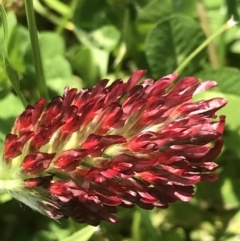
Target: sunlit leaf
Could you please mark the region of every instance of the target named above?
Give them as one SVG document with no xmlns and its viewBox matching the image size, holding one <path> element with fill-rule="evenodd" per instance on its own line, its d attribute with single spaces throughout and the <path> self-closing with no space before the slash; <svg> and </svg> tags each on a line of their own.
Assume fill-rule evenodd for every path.
<svg viewBox="0 0 240 241">
<path fill-rule="evenodd" d="M 18 74 L 14 68 L 12 66 L 9 59 L 8 54 L 9 35 L 8 23 L 7 16 L 5 10 L 1 4 L 0 5 L 0 10 L 3 26 L 4 35 L 3 46 L 3 51 L 2 56 L 3 54 L 3 59 L 5 70 L 14 88 L 21 100 L 23 105 L 26 106 L 27 106 L 27 102 L 24 97 L 20 89 L 20 85 L 19 81 Z"/>
<path fill-rule="evenodd" d="M 174 17 L 167 20 L 162 21 L 156 25 L 149 34 L 146 40 L 146 52 L 147 58 L 153 75 L 156 79 L 157 77 L 172 73 L 190 53 L 196 49 L 205 39 L 204 33 L 196 22 L 189 18 L 178 16 L 180 17 Z M 203 51 L 195 57 L 189 64 L 183 72 L 183 75 L 189 75 L 194 73 L 201 65 L 201 61 L 205 59 L 206 57 L 205 51 Z"/>
<path fill-rule="evenodd" d="M 240 126 L 239 115 L 240 117 L 240 109 L 238 108 L 236 108 L 236 106 L 240 106 L 240 96 L 235 95 L 231 94 L 226 94 L 219 91 L 220 92 L 212 90 L 204 93 L 202 93 L 196 96 L 196 100 L 199 100 L 200 98 L 204 98 L 208 99 L 216 97 L 219 97 L 226 98 L 228 101 L 227 105 L 220 110 L 218 112 L 219 115 L 224 115 L 227 117 L 227 121 L 226 122 L 229 128 L 233 130 L 233 129 L 237 130 Z"/>
<path fill-rule="evenodd" d="M 119 32 L 114 26 L 110 25 L 106 25 L 94 31 L 90 34 L 91 39 L 92 37 L 92 42 L 94 42 L 95 46 L 110 52 L 111 51 L 115 48 L 120 38 L 120 34 Z"/>
<path fill-rule="evenodd" d="M 141 22 L 149 22 L 156 23 L 156 22 L 161 20 L 173 12 L 172 5 L 172 0 L 164 0 L 162 1 L 156 0 L 152 1 L 149 1 L 147 5 L 143 8 L 139 10 L 138 21 Z"/>
<path fill-rule="evenodd" d="M 64 85 L 67 85 L 69 79 L 71 79 L 72 74 L 70 65 L 64 55 L 65 48 L 64 43 L 62 38 L 56 34 L 55 33 L 45 32 L 46 33 L 41 33 L 39 36 L 39 41 L 41 49 L 42 57 L 43 61 L 43 65 L 47 82 L 51 81 L 55 79 L 62 79 L 66 84 Z M 30 46 L 29 44 L 26 50 L 25 56 L 25 60 L 27 68 L 27 72 L 34 73 L 33 57 Z"/>
<path fill-rule="evenodd" d="M 87 226 L 85 227 L 71 235 L 71 236 L 63 239 L 60 241 L 88 241 L 91 236 L 96 232 L 96 228 L 91 226 Z"/>
<path fill-rule="evenodd" d="M 195 75 L 203 80 L 215 80 L 218 84 L 218 86 L 214 89 L 217 90 L 217 89 L 223 93 L 236 94 L 234 95 L 240 96 L 240 72 L 239 70 L 234 68 L 224 67 L 225 68 L 221 68 L 214 70 L 209 68 L 205 69 L 199 73 Z"/>
</svg>

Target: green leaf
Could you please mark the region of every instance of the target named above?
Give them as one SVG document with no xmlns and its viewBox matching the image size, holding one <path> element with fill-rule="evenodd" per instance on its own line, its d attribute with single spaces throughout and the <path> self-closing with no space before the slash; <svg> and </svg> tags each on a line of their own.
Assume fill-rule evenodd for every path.
<svg viewBox="0 0 240 241">
<path fill-rule="evenodd" d="M 156 23 L 156 22 L 161 20 L 167 16 L 168 16 L 173 12 L 172 5 L 172 1 L 170 0 L 166 0 L 158 1 L 160 0 L 157 0 L 153 1 L 149 1 L 149 3 L 143 8 L 139 10 L 138 19 L 139 22 L 147 22 Z"/>
<path fill-rule="evenodd" d="M 189 235 L 189 240 L 200 241 L 213 241 L 218 240 L 218 241 L 220 240 L 216 239 L 215 238 L 211 231 L 213 230 L 208 230 L 209 222 L 206 226 L 206 224 L 203 225 L 198 229 L 191 230 L 190 234 Z"/>
<path fill-rule="evenodd" d="M 116 28 L 112 25 L 106 25 L 92 32 L 91 33 L 89 37 L 92 39 L 93 45 L 108 52 L 110 52 L 115 48 L 118 43 L 120 39 L 120 33 L 117 28 Z"/>
<path fill-rule="evenodd" d="M 199 25 L 189 18 L 178 16 L 179 17 L 174 17 L 164 21 L 162 21 L 156 25 L 149 34 L 146 40 L 146 53 L 147 59 L 151 69 L 153 77 L 156 78 L 172 73 L 188 55 L 192 53 L 205 39 L 205 35 Z M 193 61 L 191 61 L 182 74 L 187 75 L 193 74 L 196 70 L 200 68 L 201 62 L 206 58 L 206 53 L 207 52 L 203 51 L 195 57 Z"/>
<path fill-rule="evenodd" d="M 240 240 L 240 236 L 239 235 L 231 234 L 233 235 L 225 234 L 227 235 L 222 236 L 220 240 L 218 241 L 238 241 L 239 238 Z"/>
<path fill-rule="evenodd" d="M 99 70 L 92 51 L 91 48 L 80 46 L 74 46 L 68 51 L 67 55 L 74 71 L 74 72 L 78 74 L 89 87 L 94 85 L 98 79 L 99 77 Z"/>
<path fill-rule="evenodd" d="M 24 56 L 26 49 L 26 48 L 29 43 L 29 37 L 27 29 L 23 27 L 19 26 L 18 26 L 14 28 L 10 36 L 8 47 L 8 54 L 10 62 L 13 67 L 16 71 L 20 73 L 24 73 L 26 67 L 24 61 Z"/>
<path fill-rule="evenodd" d="M 104 78 L 107 74 L 110 53 L 116 46 L 120 38 L 120 34 L 116 28 L 109 25 L 96 30 L 92 32 L 87 32 L 81 29 L 76 29 L 75 32 L 80 41 L 86 46 L 84 47 L 75 47 L 73 48 L 78 49 L 77 54 L 74 54 L 72 50 L 70 51 L 70 55 L 77 57 L 77 62 L 82 67 L 78 66 L 79 72 L 81 72 L 80 76 L 84 79 L 84 82 L 86 82 L 91 86 L 97 82 L 100 78 Z M 92 69 L 93 71 L 87 72 L 86 73 L 87 69 Z M 76 67 L 76 63 L 71 63 Z M 108 31 L 110 36 L 107 37 Z M 80 68 L 83 67 L 83 69 Z"/>
<path fill-rule="evenodd" d="M 2 145 L 4 141 L 6 134 L 10 132 L 12 128 L 14 122 L 16 118 L 21 112 L 23 109 L 23 107 L 21 103 L 17 97 L 10 93 L 8 95 L 1 99 L 0 104 L 0 141 L 1 145 L 0 146 L 0 150 L 2 150 Z"/>
<path fill-rule="evenodd" d="M 65 48 L 63 39 L 58 35 L 54 33 L 50 32 L 42 32 L 39 36 L 39 40 L 42 53 L 43 56 L 42 57 L 46 59 L 47 58 L 51 58 L 55 56 L 56 55 L 60 55 L 64 54 L 64 52 Z"/>
<path fill-rule="evenodd" d="M 78 4 L 75 11 L 73 21 L 77 28 L 91 30 L 96 29 L 103 25 L 108 23 L 107 18 L 107 13 L 106 8 L 107 10 L 107 5 L 106 0 L 100 0 L 102 1 L 96 0 L 90 0 L 92 1 L 86 0 L 79 0 Z"/>
<path fill-rule="evenodd" d="M 138 47 L 140 39 L 141 40 L 138 32 L 136 28 L 136 25 L 134 21 L 133 23 L 133 20 L 129 10 L 126 10 L 124 14 L 123 26 L 122 31 L 122 35 L 123 41 L 126 46 L 126 49 L 128 53 L 132 54 L 137 51 L 136 50 Z"/>
<path fill-rule="evenodd" d="M 240 40 L 239 39 L 235 41 L 232 43 L 230 50 L 231 48 L 231 52 L 232 52 L 236 54 L 240 54 Z"/>
<path fill-rule="evenodd" d="M 56 56 L 51 59 L 52 58 L 49 58 L 43 59 L 44 63 L 44 71 L 45 69 L 46 77 L 48 82 L 53 80 L 54 79 L 58 79 L 60 78 L 65 81 L 66 85 L 71 78 L 72 78 L 71 67 L 69 63 L 63 56 L 57 55 Z"/>
<path fill-rule="evenodd" d="M 98 67 L 99 73 L 100 75 L 100 79 L 105 78 L 106 74 L 107 76 L 107 72 L 109 57 L 109 53 L 103 50 L 96 48 L 92 47 L 94 48 L 91 48 L 92 53 L 94 57 L 94 61 L 95 61 Z"/>
<path fill-rule="evenodd" d="M 209 80 L 209 79 L 217 81 L 218 85 L 215 89 L 215 90 L 219 90 L 224 93 L 234 94 L 240 96 L 240 72 L 238 69 L 227 67 L 223 67 L 225 68 L 222 68 L 215 70 L 208 68 L 196 74 L 196 76 L 204 80 Z"/>
<path fill-rule="evenodd" d="M 72 74 L 71 67 L 68 61 L 64 55 L 65 49 L 65 47 L 63 39 L 58 35 L 54 33 L 46 32 L 39 34 L 39 41 L 41 52 L 43 63 L 44 70 L 47 81 L 47 82 L 52 81 L 55 79 L 61 79 L 64 81 L 66 86 L 68 82 L 72 77 Z M 30 44 L 29 44 L 26 51 L 25 56 L 25 62 L 27 67 L 27 71 L 33 74 L 34 72 L 33 57 Z"/>
<path fill-rule="evenodd" d="M 23 108 L 19 100 L 14 94 L 10 93 L 7 95 L 3 97 L 5 98 L 1 98 L 0 105 L 0 118 L 6 119 L 12 117 L 15 119 L 21 112 L 23 109 Z M 12 127 L 12 123 L 10 123 L 11 125 Z M 1 124 L 0 127 L 1 129 Z"/>
<path fill-rule="evenodd" d="M 238 238 L 240 234 L 240 211 L 238 211 L 232 218 L 229 222 L 225 232 L 227 233 L 238 234 L 238 236 L 235 236 L 235 240 L 238 240 Z M 225 239 L 229 241 L 231 240 L 229 239 Z"/>
<path fill-rule="evenodd" d="M 100 78 L 104 78 L 106 76 L 107 72 L 109 57 L 110 53 L 96 45 L 92 40 L 91 36 L 91 32 L 90 34 L 80 29 L 76 29 L 75 32 L 80 41 L 86 46 L 88 50 L 84 50 L 87 55 L 87 58 L 92 60 L 88 62 L 84 59 L 84 55 L 82 56 L 79 55 L 80 51 L 78 54 L 78 57 L 82 63 L 83 60 L 85 66 L 88 65 L 95 66 L 96 68 L 93 73 L 98 73 L 100 77 Z M 91 80 L 90 84 L 92 85 L 92 83 L 96 83 L 96 81 L 92 82 Z"/>
<path fill-rule="evenodd" d="M 224 1 L 214 0 L 210 0 L 212 1 L 206 0 L 202 1 L 204 2 L 204 5 L 208 8 L 212 8 L 210 9 L 217 8 L 219 9 L 221 6 L 223 2 Z"/>
<path fill-rule="evenodd" d="M 80 90 L 81 89 L 84 87 L 85 87 L 82 82 L 81 79 L 75 76 L 74 76 L 68 81 L 63 81 L 65 80 L 61 78 L 57 78 L 51 79 L 48 81 L 48 86 L 51 90 L 50 93 L 54 98 L 57 95 L 63 95 L 64 89 L 66 86 L 70 88 L 76 88 Z M 53 91 L 53 93 L 51 93 L 51 91 Z"/>
<path fill-rule="evenodd" d="M 234 20 L 238 22 L 240 19 L 239 10 L 238 12 L 239 2 L 236 0 L 226 0 L 225 3 L 226 1 L 226 5 L 228 13 L 228 18 L 233 17 Z"/>
<path fill-rule="evenodd" d="M 200 212 L 202 211 L 196 206 L 189 202 L 188 203 L 178 202 L 174 202 L 169 208 L 167 214 L 167 219 L 171 224 L 175 226 L 180 226 L 189 229 L 190 227 L 194 227 L 194 228 L 198 227 L 201 223 L 206 217 L 204 212 Z"/>
<path fill-rule="evenodd" d="M 224 181 L 223 185 L 221 187 L 222 200 L 225 205 L 224 206 L 225 208 L 229 210 L 229 209 L 236 208 L 239 206 L 239 198 L 236 194 L 233 188 L 233 185 L 232 180 L 231 180 L 228 178 L 227 177 Z"/>
<path fill-rule="evenodd" d="M 173 8 L 174 12 L 182 14 L 186 14 L 184 15 L 193 17 L 195 16 L 196 2 L 197 1 L 189 0 L 191 1 L 181 0 L 172 0 Z"/>
<path fill-rule="evenodd" d="M 204 92 L 197 95 L 195 97 L 196 100 L 208 99 L 217 97 L 226 98 L 228 101 L 227 105 L 225 106 L 216 113 L 219 115 L 224 115 L 228 118 L 226 118 L 226 123 L 231 130 L 238 130 L 238 129 L 240 126 L 239 118 L 240 114 L 240 108 L 236 108 L 236 106 L 240 106 L 240 96 L 229 94 L 221 93 L 223 92 L 213 91 L 212 90 L 210 91 Z"/>
<path fill-rule="evenodd" d="M 184 232 L 184 229 L 180 228 L 175 228 L 173 229 L 165 231 L 164 229 L 161 233 L 162 234 L 161 236 L 161 240 L 167 240 L 171 241 L 169 240 L 180 241 L 184 241 L 186 240 L 186 236 Z"/>
<path fill-rule="evenodd" d="M 149 240 L 153 241 L 157 241 L 160 240 L 160 237 L 156 231 L 152 223 L 152 221 L 149 216 L 149 212 L 148 210 L 144 210 L 140 208 L 137 209 L 140 211 L 141 215 L 142 222 L 145 228 L 149 238 Z"/>
<path fill-rule="evenodd" d="M 66 228 L 62 225 L 53 221 L 51 221 L 48 225 L 47 229 L 40 230 L 36 233 L 31 241 L 39 241 L 37 240 L 46 241 L 50 241 L 54 240 L 54 241 L 58 240 L 60 241 L 65 238 L 69 236 L 71 232 L 70 231 L 70 230 Z"/>
<path fill-rule="evenodd" d="M 60 241 L 85 241 L 89 240 L 92 235 L 96 232 L 96 228 L 91 226 L 87 226 L 85 227 L 71 235 L 71 236 L 63 239 Z"/>
<path fill-rule="evenodd" d="M 18 77 L 18 73 L 13 68 L 10 63 L 8 56 L 8 51 L 9 37 L 9 33 L 7 17 L 6 13 L 1 3 L 0 5 L 0 11 L 3 24 L 4 37 L 3 48 L 3 60 L 6 72 L 16 92 L 21 100 L 23 105 L 26 107 L 28 103 L 27 102 L 24 97 L 20 89 L 20 85 Z"/>
</svg>

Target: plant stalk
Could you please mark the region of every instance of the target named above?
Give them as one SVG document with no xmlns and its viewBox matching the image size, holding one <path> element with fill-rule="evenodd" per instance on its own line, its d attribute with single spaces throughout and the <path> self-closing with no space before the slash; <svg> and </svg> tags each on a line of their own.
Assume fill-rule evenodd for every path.
<svg viewBox="0 0 240 241">
<path fill-rule="evenodd" d="M 31 43 L 35 68 L 36 80 L 40 96 L 48 100 L 49 100 L 49 96 L 47 88 L 45 76 L 43 66 L 40 49 L 37 31 L 36 22 L 33 5 L 33 0 L 24 0 L 28 25 Z"/>
<path fill-rule="evenodd" d="M 214 39 L 221 34 L 235 25 L 236 25 L 236 22 L 232 19 L 229 20 L 229 21 L 222 26 L 214 33 L 210 36 L 195 50 L 180 64 L 174 72 L 175 73 L 180 74 L 183 70 L 196 55 L 201 51 Z"/>
<path fill-rule="evenodd" d="M 64 15 L 62 19 L 59 21 L 59 25 L 57 26 L 56 31 L 60 35 L 66 26 L 68 22 L 68 20 L 72 18 L 73 16 L 74 11 L 76 8 L 79 1 L 77 0 L 72 0 L 70 3 L 69 10 L 68 8 L 68 13 Z"/>
</svg>

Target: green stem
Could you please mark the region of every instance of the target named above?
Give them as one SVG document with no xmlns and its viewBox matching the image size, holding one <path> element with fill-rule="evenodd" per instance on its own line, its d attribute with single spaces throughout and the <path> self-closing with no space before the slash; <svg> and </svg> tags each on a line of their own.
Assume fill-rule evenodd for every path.
<svg viewBox="0 0 240 241">
<path fill-rule="evenodd" d="M 45 18 L 57 25 L 58 25 L 61 20 L 61 17 L 59 17 L 55 14 L 51 12 L 51 10 L 42 5 L 39 1 L 34 1 L 34 8 L 37 13 L 41 15 Z M 67 22 L 67 25 L 66 23 L 65 28 L 71 31 L 72 31 L 74 27 L 72 23 L 71 22 Z"/>
<path fill-rule="evenodd" d="M 46 83 L 44 71 L 43 66 L 40 49 L 37 32 L 36 22 L 34 13 L 33 4 L 33 0 L 24 0 L 28 24 L 29 31 L 32 48 L 33 56 L 35 67 L 36 76 L 36 80 L 40 96 L 49 100 L 49 97 Z"/>
<path fill-rule="evenodd" d="M 62 3 L 58 0 L 44 0 L 44 1 L 46 5 L 54 10 L 60 14 L 63 15 L 67 14 L 69 10 L 69 6 L 68 8 L 67 4 Z"/>
<path fill-rule="evenodd" d="M 232 19 L 229 20 L 229 21 L 222 26 L 214 33 L 208 38 L 194 51 L 182 62 L 174 72 L 175 73 L 180 74 L 183 70 L 195 56 L 207 46 L 211 41 L 224 32 L 235 25 L 236 25 L 236 22 Z"/>
<path fill-rule="evenodd" d="M 142 240 L 141 235 L 140 228 L 141 230 L 141 213 L 139 211 L 135 211 L 133 216 L 132 231 L 132 236 L 134 241 L 140 241 Z"/>
<path fill-rule="evenodd" d="M 69 19 L 72 18 L 74 11 L 76 8 L 79 1 L 80 0 L 72 0 L 70 4 L 69 10 L 67 15 L 66 13 L 60 22 L 56 30 L 57 33 L 60 34 L 61 34 L 61 33 L 65 27 Z"/>
</svg>

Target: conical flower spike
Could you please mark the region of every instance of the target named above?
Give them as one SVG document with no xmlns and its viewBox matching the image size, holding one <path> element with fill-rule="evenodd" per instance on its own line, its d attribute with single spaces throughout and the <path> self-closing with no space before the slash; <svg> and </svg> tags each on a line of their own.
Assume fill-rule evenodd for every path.
<svg viewBox="0 0 240 241">
<path fill-rule="evenodd" d="M 32 208 L 55 219 L 66 217 L 71 217 L 78 222 L 85 222 L 92 225 L 98 225 L 102 219 L 111 222 L 117 222 L 118 218 L 114 214 L 117 206 L 132 207 L 136 205 L 149 210 L 155 207 L 165 208 L 170 203 L 178 200 L 189 201 L 193 196 L 193 185 L 201 181 L 215 181 L 217 176 L 209 172 L 218 165 L 212 161 L 220 154 L 222 146 L 222 135 L 224 128 L 224 116 L 217 118 L 216 111 L 224 106 L 227 101 L 221 98 L 194 102 L 192 98 L 194 94 L 207 90 L 216 85 L 214 81 L 201 82 L 193 77 L 185 77 L 172 87 L 170 87 L 177 75 L 173 74 L 163 77 L 155 82 L 151 79 L 140 81 L 144 74 L 145 70 L 139 70 L 134 73 L 126 83 L 119 79 L 108 86 L 108 80 L 102 80 L 92 89 L 83 89 L 79 92 L 75 89 L 66 88 L 62 97 L 56 97 L 45 107 L 45 100 L 41 99 L 34 106 L 30 106 L 16 119 L 11 133 L 6 136 L 3 159 L 0 163 L 0 190 L 8 192 L 14 197 Z"/>
</svg>

